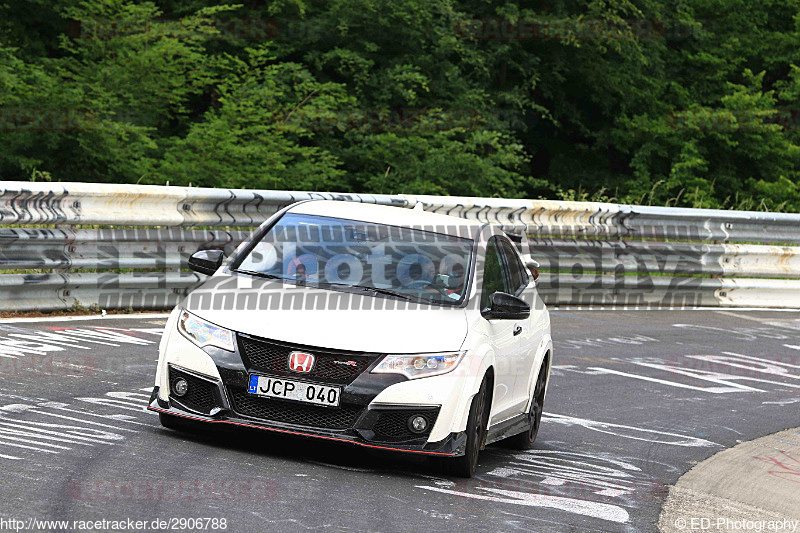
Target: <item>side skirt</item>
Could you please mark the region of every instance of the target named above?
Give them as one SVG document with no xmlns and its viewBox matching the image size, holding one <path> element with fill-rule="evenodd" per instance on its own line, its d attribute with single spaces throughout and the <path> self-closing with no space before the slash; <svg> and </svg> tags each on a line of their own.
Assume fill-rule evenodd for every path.
<svg viewBox="0 0 800 533">
<path fill-rule="evenodd" d="M 529 416 L 526 412 L 525 414 L 521 414 L 499 423 L 489 428 L 486 440 L 487 445 L 529 430 L 530 426 Z"/>
</svg>

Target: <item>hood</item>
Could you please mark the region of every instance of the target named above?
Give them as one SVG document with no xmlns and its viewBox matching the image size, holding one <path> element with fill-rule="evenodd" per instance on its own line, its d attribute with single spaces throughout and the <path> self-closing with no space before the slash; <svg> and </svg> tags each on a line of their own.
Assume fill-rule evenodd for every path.
<svg viewBox="0 0 800 533">
<path fill-rule="evenodd" d="M 187 297 L 183 305 L 187 310 L 212 323 L 235 331 L 284 342 L 324 348 L 381 353 L 415 353 L 456 351 L 460 349 L 467 334 L 467 319 L 465 310 L 461 308 L 420 304 L 370 295 L 299 286 L 274 280 L 255 279 L 244 276 L 217 274 Z"/>
</svg>

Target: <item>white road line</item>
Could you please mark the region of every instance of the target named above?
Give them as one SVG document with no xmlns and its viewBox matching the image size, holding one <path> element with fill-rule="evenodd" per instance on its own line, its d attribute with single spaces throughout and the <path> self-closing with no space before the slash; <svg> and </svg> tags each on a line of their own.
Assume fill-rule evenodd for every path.
<svg viewBox="0 0 800 533">
<path fill-rule="evenodd" d="M 49 450 L 46 448 L 40 448 L 36 446 L 27 446 L 24 444 L 19 444 L 15 442 L 4 442 L 6 439 L 11 440 L 22 440 L 22 442 L 28 442 L 28 441 L 11 437 L 0 436 L 0 446 L 15 446 L 18 448 L 24 448 L 30 450 L 34 450 L 38 452 L 53 453 L 59 453 L 54 450 Z M 66 450 L 70 450 L 72 448 L 63 448 Z M 50 445 L 55 447 L 55 444 Z M 42 444 L 41 442 L 36 444 Z"/>
<path fill-rule="evenodd" d="M 604 373 L 611 374 L 647 381 L 658 383 L 675 387 L 704 392 L 715 393 L 719 393 L 742 392 L 742 389 L 737 387 L 698 387 L 672 381 L 664 380 L 647 376 L 629 373 L 605 368 L 595 367 L 589 367 L 589 370 L 593 370 L 600 371 Z M 763 392 L 757 389 L 753 389 L 750 391 Z"/>
<path fill-rule="evenodd" d="M 141 345 L 150 345 L 156 343 L 156 340 L 149 340 L 121 333 L 112 330 L 120 328 L 108 328 L 100 326 L 96 326 L 91 329 L 83 328 L 74 328 L 58 330 L 61 335 L 79 337 L 80 340 L 84 342 L 88 341 L 100 343 L 102 342 L 93 339 L 100 339 L 110 342 L 112 346 L 119 346 L 118 343 Z"/>
<path fill-rule="evenodd" d="M 483 490 L 497 495 L 491 495 L 461 492 L 432 486 L 417 486 L 417 488 L 474 499 L 501 503 L 522 505 L 526 506 L 552 508 L 568 512 L 619 523 L 624 523 L 628 521 L 629 517 L 628 513 L 621 507 L 614 505 L 581 500 L 571 498 L 538 494 L 533 494 L 485 487 Z"/>
<path fill-rule="evenodd" d="M 138 433 L 138 431 L 128 428 L 122 428 L 114 426 L 109 426 L 108 424 L 85 420 L 73 417 L 62 415 L 41 410 L 35 408 L 30 411 L 40 414 L 51 416 L 74 421 L 79 422 L 83 424 L 95 425 L 111 430 L 125 431 L 134 433 Z"/>
<path fill-rule="evenodd" d="M 740 354 L 733 352 L 724 351 L 721 353 L 728 355 L 733 356 L 744 359 L 751 360 L 764 364 L 775 365 L 783 367 L 796 368 L 800 369 L 800 365 L 794 365 L 789 363 L 785 363 L 781 361 L 776 361 L 768 359 L 752 356 Z"/>
<path fill-rule="evenodd" d="M 717 311 L 718 314 L 735 317 L 740 319 L 754 321 L 762 324 L 767 326 L 778 327 L 789 329 L 796 329 L 791 326 L 783 325 L 785 324 L 770 322 L 775 319 L 768 317 L 756 317 L 748 316 L 736 313 L 737 309 L 733 308 L 733 311 Z"/>
<path fill-rule="evenodd" d="M 76 398 L 76 400 L 90 403 L 98 405 L 133 411 L 139 413 L 147 412 L 147 403 L 143 402 L 140 404 L 135 404 L 115 399 L 105 398 L 83 397 L 79 398 Z"/>
<path fill-rule="evenodd" d="M 109 431 L 73 426 L 68 426 L 44 422 L 24 421 L 11 422 L 8 418 L 0 419 L 0 426 L 38 432 L 38 433 L 59 436 L 65 436 L 77 441 L 82 441 L 90 443 L 113 443 L 111 442 L 122 440 L 122 436 Z M 43 427 L 60 429 L 62 431 L 52 431 Z M 85 433 L 79 434 L 74 430 L 80 430 Z"/>
<path fill-rule="evenodd" d="M 104 315 L 106 316 L 98 315 L 68 316 L 48 317 L 12 318 L 0 319 L 0 324 L 11 323 L 28 323 L 51 322 L 65 322 L 78 321 L 101 320 L 126 319 L 165 319 L 169 317 L 169 313 L 144 313 L 140 314 L 132 314 L 128 315 L 122 314 Z"/>
<path fill-rule="evenodd" d="M 34 333 L 8 333 L 8 337 L 11 337 L 31 340 L 42 345 L 46 345 L 52 347 L 49 349 L 57 348 L 61 348 L 61 346 L 86 350 L 91 350 L 91 347 L 82 346 L 74 343 L 81 342 L 81 340 L 72 339 L 59 334 L 55 332 L 45 331 L 37 331 Z M 30 349 L 26 351 L 34 351 Z"/>
<path fill-rule="evenodd" d="M 15 429 L 3 428 L 0 431 L 0 436 L 7 438 L 12 438 L 7 435 L 13 435 L 19 437 L 33 437 L 32 442 L 38 444 L 48 446 L 56 446 L 45 442 L 37 442 L 37 439 L 47 440 L 71 444 L 75 444 L 92 447 L 93 444 L 67 438 L 57 437 L 47 435 L 32 431 L 27 431 Z"/>
<path fill-rule="evenodd" d="M 763 401 L 762 404 L 765 405 L 777 405 L 782 407 L 788 405 L 800 402 L 800 398 L 795 398 L 791 399 L 774 401 Z"/>
<path fill-rule="evenodd" d="M 153 425 L 136 421 L 134 416 L 122 414 L 103 414 L 67 408 L 65 405 L 60 407 L 52 407 L 60 410 L 78 414 L 97 417 L 136 425 L 150 426 Z M 47 405 L 40 405 L 44 407 L 51 407 Z"/>
<path fill-rule="evenodd" d="M 800 385 L 795 385 L 788 383 L 732 374 L 726 374 L 719 372 L 713 372 L 684 370 L 668 365 L 632 361 L 633 364 L 646 367 L 684 375 L 700 380 L 709 381 L 713 383 L 726 384 L 744 391 L 755 392 L 766 392 L 759 389 L 735 382 L 737 380 L 754 381 L 758 383 L 766 383 L 776 385 L 796 388 L 800 388 Z M 729 363 L 724 363 L 731 367 Z M 702 358 L 704 356 L 697 356 Z"/>
<path fill-rule="evenodd" d="M 144 394 L 135 392 L 117 391 L 107 392 L 108 397 L 126 400 L 133 402 L 140 402 L 146 405 L 149 404 L 150 394 Z"/>
<path fill-rule="evenodd" d="M 164 331 L 164 327 L 144 328 L 121 328 L 106 326 L 101 329 L 106 330 L 133 331 L 151 334 L 156 335 L 162 335 Z"/>
<path fill-rule="evenodd" d="M 800 346 L 787 344 L 784 344 L 783 346 L 788 348 L 796 350 L 800 350 Z"/>
<path fill-rule="evenodd" d="M 21 457 L 11 456 L 3 454 L 0 454 L 0 458 L 4 459 L 15 460 L 22 460 L 22 458 Z"/>
<path fill-rule="evenodd" d="M 587 429 L 634 440 L 645 441 L 657 444 L 694 447 L 704 447 L 721 446 L 720 444 L 697 437 L 650 429 L 624 425 L 608 422 L 603 422 L 569 416 L 550 413 L 543 413 L 543 419 L 548 422 L 553 422 L 568 426 L 577 425 Z M 540 455 L 560 452 L 537 450 Z M 669 440 L 663 439 L 664 436 L 678 438 Z"/>
</svg>

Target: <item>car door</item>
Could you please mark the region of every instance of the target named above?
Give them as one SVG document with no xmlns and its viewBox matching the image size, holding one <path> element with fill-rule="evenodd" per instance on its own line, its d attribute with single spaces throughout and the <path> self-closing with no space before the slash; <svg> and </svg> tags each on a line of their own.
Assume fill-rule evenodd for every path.
<svg viewBox="0 0 800 533">
<path fill-rule="evenodd" d="M 514 367 L 514 356 L 517 338 L 514 334 L 515 321 L 499 319 L 486 320 L 486 330 L 495 355 L 495 380 L 492 407 L 492 421 L 501 421 L 512 415 L 515 408 L 514 393 L 515 382 Z M 494 236 L 487 241 L 481 290 L 480 309 L 484 310 L 490 306 L 490 296 L 496 292 L 509 292 L 511 286 L 504 263 L 498 237 Z"/>
<path fill-rule="evenodd" d="M 537 352 L 543 338 L 546 325 L 543 314 L 544 306 L 538 298 L 533 280 L 524 266 L 517 250 L 507 239 L 502 239 L 500 248 L 513 290 L 512 294 L 528 302 L 531 307 L 531 314 L 527 319 L 515 321 L 517 344 L 514 348 L 514 367 L 515 381 L 513 395 L 513 403 L 517 413 L 525 412 L 532 393 L 530 387 L 533 382 L 533 372 L 538 370 Z"/>
</svg>

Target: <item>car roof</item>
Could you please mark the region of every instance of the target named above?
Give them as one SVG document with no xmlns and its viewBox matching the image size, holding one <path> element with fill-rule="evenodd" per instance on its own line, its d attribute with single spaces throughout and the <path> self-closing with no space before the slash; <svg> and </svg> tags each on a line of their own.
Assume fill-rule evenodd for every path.
<svg viewBox="0 0 800 533">
<path fill-rule="evenodd" d="M 411 227 L 443 234 L 457 236 L 474 239 L 485 223 L 447 215 L 400 207 L 344 201 L 319 200 L 298 203 L 289 209 L 288 213 L 314 215 L 339 218 L 370 223 L 376 223 L 404 227 Z"/>
</svg>

